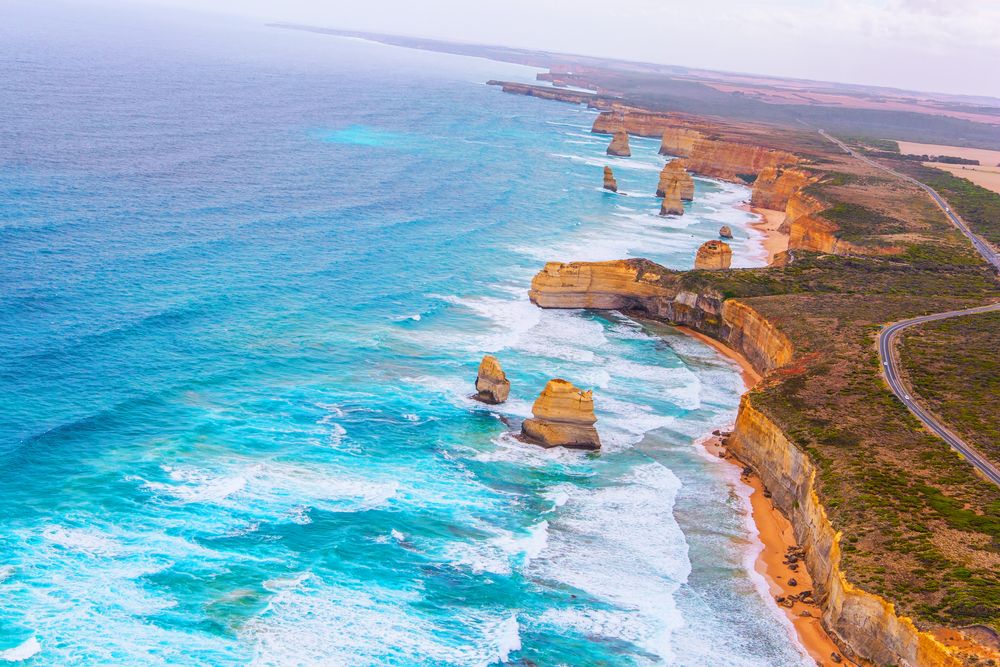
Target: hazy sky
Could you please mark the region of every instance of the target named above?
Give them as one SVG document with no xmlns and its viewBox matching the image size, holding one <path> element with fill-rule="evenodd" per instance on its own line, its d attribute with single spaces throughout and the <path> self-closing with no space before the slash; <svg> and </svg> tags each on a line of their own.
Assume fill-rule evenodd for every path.
<svg viewBox="0 0 1000 667">
<path fill-rule="evenodd" d="M 946 92 L 1000 96 L 1000 0 L 602 0 L 275 0 L 124 0 L 230 13 L 270 20 L 310 23 L 317 25 L 608 56 L 679 65 Z"/>
</svg>

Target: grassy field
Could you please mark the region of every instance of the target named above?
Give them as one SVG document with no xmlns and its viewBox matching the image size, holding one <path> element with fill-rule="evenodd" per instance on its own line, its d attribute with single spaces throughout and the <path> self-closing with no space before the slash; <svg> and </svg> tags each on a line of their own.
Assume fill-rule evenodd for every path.
<svg viewBox="0 0 1000 667">
<path fill-rule="evenodd" d="M 994 312 L 928 323 L 906 331 L 901 341 L 900 356 L 911 388 L 935 413 L 966 440 L 1000 466 L 1000 346 L 1000 313 Z"/>
<path fill-rule="evenodd" d="M 909 174 L 938 191 L 972 228 L 977 233 L 996 246 L 1000 246 L 1000 195 L 973 183 L 966 179 L 957 177 L 943 170 L 912 163 L 902 163 L 894 166 L 901 171 Z"/>
</svg>

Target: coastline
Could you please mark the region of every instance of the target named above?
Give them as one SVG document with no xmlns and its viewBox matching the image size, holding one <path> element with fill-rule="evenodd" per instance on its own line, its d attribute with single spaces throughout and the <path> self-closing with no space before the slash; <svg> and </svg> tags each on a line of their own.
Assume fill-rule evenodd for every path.
<svg viewBox="0 0 1000 667">
<path fill-rule="evenodd" d="M 761 220 L 748 225 L 763 233 L 765 237 L 762 241 L 766 257 L 766 262 L 769 266 L 773 262 L 776 255 L 788 250 L 789 234 L 780 230 L 785 218 L 785 212 L 776 210 L 750 207 L 750 211 L 760 216 Z"/>
<path fill-rule="evenodd" d="M 821 667 L 857 664 L 846 657 L 822 624 L 822 610 L 816 602 L 804 602 L 788 598 L 813 590 L 811 578 L 803 563 L 792 570 L 785 557 L 798 548 L 790 521 L 773 503 L 759 476 L 726 450 L 725 435 L 711 435 L 701 443 L 712 456 L 740 469 L 742 482 L 752 488 L 749 497 L 751 516 L 762 548 L 755 560 L 754 569 L 764 578 L 773 602 L 790 622 L 800 643 L 811 658 Z M 738 364 L 747 392 L 762 379 L 745 357 L 717 340 L 684 326 L 674 326 L 677 330 L 710 346 L 728 359 Z M 778 603 L 778 598 L 788 600 L 789 607 Z M 841 659 L 839 663 L 831 657 L 835 654 Z"/>
</svg>

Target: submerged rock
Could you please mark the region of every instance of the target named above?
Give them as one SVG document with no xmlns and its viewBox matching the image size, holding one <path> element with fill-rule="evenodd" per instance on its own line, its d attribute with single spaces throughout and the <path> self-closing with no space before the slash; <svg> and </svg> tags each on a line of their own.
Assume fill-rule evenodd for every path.
<svg viewBox="0 0 1000 667">
<path fill-rule="evenodd" d="M 498 360 L 493 355 L 485 355 L 480 364 L 475 385 L 477 392 L 476 399 L 488 404 L 497 404 L 502 403 L 507 399 L 510 389 L 510 384 Z"/>
<path fill-rule="evenodd" d="M 694 269 L 706 269 L 710 270 L 723 269 L 727 269 L 731 267 L 732 252 L 730 246 L 722 241 L 714 240 L 710 240 L 700 246 L 696 254 Z"/>
<path fill-rule="evenodd" d="M 604 189 L 614 192 L 617 192 L 617 183 L 610 166 L 604 166 L 603 185 Z"/>
<path fill-rule="evenodd" d="M 522 427 L 522 435 L 526 440 L 547 447 L 559 446 L 589 449 L 599 449 L 601 445 L 595 425 L 596 421 L 592 391 L 582 391 L 566 380 L 552 378 L 532 406 L 533 417 L 524 421 Z"/>
<path fill-rule="evenodd" d="M 628 134 L 623 130 L 619 130 L 614 133 L 612 140 L 606 151 L 608 155 L 630 157 L 631 153 L 629 143 Z"/>
<path fill-rule="evenodd" d="M 667 185 L 661 205 L 659 215 L 663 216 L 672 215 L 684 215 L 684 210 L 683 203 L 680 196 L 680 185 L 677 181 L 672 181 Z"/>
<path fill-rule="evenodd" d="M 723 225 L 719 231 L 719 237 L 726 239 L 732 239 L 733 235 L 731 230 L 729 226 Z"/>
</svg>

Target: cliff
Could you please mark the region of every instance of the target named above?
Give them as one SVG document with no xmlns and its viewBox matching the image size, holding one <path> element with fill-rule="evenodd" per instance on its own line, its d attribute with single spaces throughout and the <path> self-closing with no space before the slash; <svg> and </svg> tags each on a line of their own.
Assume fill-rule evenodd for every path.
<svg viewBox="0 0 1000 667">
<path fill-rule="evenodd" d="M 605 166 L 603 173 L 603 188 L 616 193 L 618 189 L 616 180 L 614 177 L 613 172 L 610 166 Z"/>
<path fill-rule="evenodd" d="M 608 155 L 617 156 L 629 157 L 631 154 L 627 132 L 623 131 L 616 131 L 606 151 Z"/>
<path fill-rule="evenodd" d="M 710 240 L 701 245 L 698 249 L 696 253 L 694 265 L 694 269 L 713 270 L 727 269 L 731 266 L 732 252 L 730 246 L 723 241 L 715 240 Z"/>
<path fill-rule="evenodd" d="M 788 199 L 785 209 L 786 215 L 782 227 L 787 229 L 789 235 L 788 248 L 830 253 L 837 252 L 838 240 L 834 233 L 839 229 L 836 224 L 816 215 L 827 207 L 815 198 L 802 192 L 797 192 Z"/>
<path fill-rule="evenodd" d="M 930 634 L 918 630 L 909 618 L 898 616 L 890 602 L 851 585 L 840 568 L 840 534 L 831 524 L 815 490 L 816 470 L 807 453 L 798 448 L 769 417 L 753 406 L 753 392 L 743 396 L 734 432 L 726 443 L 732 453 L 758 471 L 776 506 L 791 520 L 798 543 L 804 548 L 806 564 L 823 611 L 823 622 L 828 631 L 860 658 L 879 664 L 936 667 L 957 667 L 961 663 Z M 742 354 L 765 379 L 764 384 L 781 381 L 778 374 L 767 374 L 792 362 L 794 351 L 790 340 L 750 305 L 706 289 L 696 292 L 684 288 L 684 273 L 671 271 L 643 259 L 594 263 L 549 263 L 534 278 L 529 296 L 534 303 L 545 308 L 593 308 L 631 311 L 695 329 L 720 341 Z"/>
<path fill-rule="evenodd" d="M 591 132 L 601 134 L 612 134 L 617 131 L 625 129 L 630 135 L 654 138 L 659 138 L 667 128 L 675 126 L 680 122 L 677 116 L 673 114 L 648 112 L 619 107 L 617 110 L 601 112 L 595 120 Z"/>
<path fill-rule="evenodd" d="M 760 146 L 701 138 L 695 141 L 687 160 L 687 168 L 696 173 L 731 181 L 748 181 L 766 169 L 774 169 L 782 165 L 793 164 L 798 160 L 795 156 L 786 152 L 767 149 Z"/>
<path fill-rule="evenodd" d="M 847 581 L 840 567 L 840 535 L 831 524 L 817 495 L 815 487 L 816 469 L 809 457 L 790 441 L 776 424 L 752 405 L 752 395 L 748 394 L 742 398 L 735 429 L 726 444 L 730 451 L 758 472 L 774 503 L 791 521 L 797 542 L 804 548 L 806 565 L 813 581 L 814 595 L 821 603 L 825 628 L 858 655 L 877 664 L 931 667 L 957 666 L 961 663 L 928 633 L 920 632 L 909 618 L 896 615 L 893 605 L 882 598 L 857 588 Z"/>
<path fill-rule="evenodd" d="M 690 292 L 681 285 L 682 273 L 668 270 L 647 260 L 636 259 L 599 262 L 549 263 L 533 278 L 529 295 L 532 302 L 542 308 L 583 308 L 637 311 L 649 316 L 688 326 L 720 340 L 741 353 L 762 373 L 789 362 L 793 349 L 787 338 L 749 307 L 735 300 L 724 300 L 722 294 Z"/>
<path fill-rule="evenodd" d="M 600 106 L 603 102 L 596 94 L 550 87 L 495 80 L 489 80 L 486 85 L 500 86 L 503 92 L 577 104 L 585 104 L 589 106 Z"/>
<path fill-rule="evenodd" d="M 661 171 L 656 192 L 656 197 L 663 197 L 672 184 L 676 184 L 678 188 L 680 199 L 687 201 L 692 201 L 694 197 L 694 190 L 695 186 L 693 178 L 687 173 L 684 161 L 679 159 L 674 159 L 667 163 Z"/>
<path fill-rule="evenodd" d="M 566 380 L 552 378 L 532 406 L 533 418 L 526 419 L 522 425 L 522 437 L 531 442 L 547 447 L 559 446 L 588 449 L 599 449 L 601 445 L 599 437 L 594 425 L 596 421 L 592 391 L 582 391 Z"/>
<path fill-rule="evenodd" d="M 661 134 L 661 146 L 658 152 L 663 155 L 672 155 L 680 157 L 687 157 L 691 155 L 694 149 L 695 143 L 702 138 L 702 134 L 697 130 L 681 127 L 668 127 L 663 130 Z"/>
<path fill-rule="evenodd" d="M 785 209 L 790 198 L 807 185 L 818 180 L 810 173 L 798 168 L 765 167 L 759 174 L 753 185 L 751 200 L 752 206 L 780 211 Z"/>
</svg>

